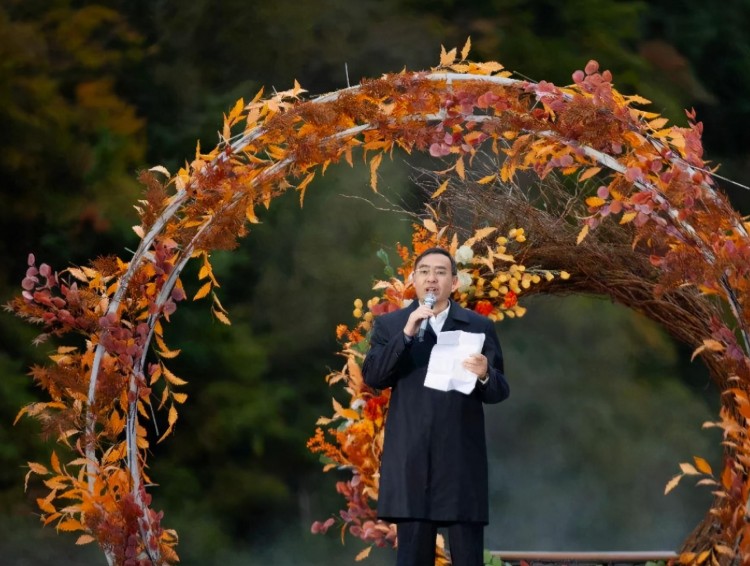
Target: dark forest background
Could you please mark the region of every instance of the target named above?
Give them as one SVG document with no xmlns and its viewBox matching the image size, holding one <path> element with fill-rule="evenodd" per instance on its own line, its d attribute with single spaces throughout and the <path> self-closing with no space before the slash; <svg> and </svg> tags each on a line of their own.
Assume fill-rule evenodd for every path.
<svg viewBox="0 0 750 566">
<path fill-rule="evenodd" d="M 127 257 L 138 241 L 130 227 L 136 223 L 137 171 L 158 164 L 174 171 L 194 154 L 197 140 L 205 148 L 215 145 L 223 114 L 240 97 L 250 98 L 260 88 L 285 90 L 296 80 L 315 95 L 401 68 L 426 69 L 437 64 L 440 45 L 461 47 L 471 35 L 473 60 L 497 60 L 523 77 L 564 84 L 592 58 L 613 72 L 617 89 L 652 99 L 652 109 L 684 125 L 684 108 L 695 107 L 704 125 L 707 156 L 723 176 L 748 185 L 750 173 L 750 2 L 587 0 L 490 0 L 146 1 L 0 0 L 0 225 L 0 301 L 19 293 L 29 251 L 58 270 L 108 253 Z M 351 321 L 351 300 L 368 295 L 372 279 L 383 275 L 376 251 L 409 239 L 409 217 L 383 209 L 418 206 L 409 164 L 397 155 L 379 183 L 390 202 L 374 199 L 364 167 L 337 167 L 313 184 L 301 211 L 294 194 L 274 202 L 239 250 L 212 258 L 234 325 L 217 324 L 204 303 L 182 306 L 167 331 L 169 345 L 184 351 L 171 368 L 188 382 L 189 399 L 172 438 L 155 448 L 151 461 L 155 507 L 166 511 L 165 526 L 179 529 L 182 564 L 350 564 L 361 546 L 355 539 L 342 547 L 337 534 L 311 535 L 310 523 L 337 511 L 336 473 L 322 474 L 317 460 L 304 448 L 318 415 L 330 413 L 330 391 L 322 378 L 338 364 L 334 326 Z M 638 314 L 593 297 L 539 298 L 527 302 L 528 315 L 499 325 L 513 393 L 508 403 L 487 410 L 490 443 L 492 521 L 485 538 L 490 549 L 676 549 L 707 509 L 710 493 L 686 484 L 664 497 L 664 487 L 681 462 L 699 454 L 720 467 L 719 437 L 700 426 L 718 415 L 719 401 L 704 367 L 690 363 L 690 352 Z M 31 363 L 43 363 L 51 345 L 30 346 L 35 330 L 4 312 L 0 317 L 0 552 L 2 564 L 102 564 L 104 559 L 95 547 L 75 547 L 75 537 L 39 526 L 35 513 L 39 484 L 22 491 L 26 460 L 46 460 L 50 449 L 28 418 L 12 425 L 19 408 L 41 397 L 26 374 Z M 724 182 L 723 187 L 740 210 L 750 211 L 749 190 Z M 375 552 L 370 564 L 391 563 L 390 551 Z M 187 289 L 198 290 L 195 273 L 184 277 Z"/>
</svg>

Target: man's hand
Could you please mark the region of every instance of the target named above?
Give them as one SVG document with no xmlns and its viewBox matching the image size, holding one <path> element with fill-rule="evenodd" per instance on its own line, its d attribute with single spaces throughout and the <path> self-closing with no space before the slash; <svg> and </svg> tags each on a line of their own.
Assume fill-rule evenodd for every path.
<svg viewBox="0 0 750 566">
<path fill-rule="evenodd" d="M 462 362 L 463 367 L 475 374 L 480 378 L 484 377 L 488 371 L 488 359 L 482 354 L 472 354 Z"/>
<path fill-rule="evenodd" d="M 417 308 L 410 314 L 403 331 L 406 336 L 413 337 L 417 334 L 421 321 L 432 316 L 434 313 L 432 308 L 420 303 L 419 308 Z"/>
</svg>

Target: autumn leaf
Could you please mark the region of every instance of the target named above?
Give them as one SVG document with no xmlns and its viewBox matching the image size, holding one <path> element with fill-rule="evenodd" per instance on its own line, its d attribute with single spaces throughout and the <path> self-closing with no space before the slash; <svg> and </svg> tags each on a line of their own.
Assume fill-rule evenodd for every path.
<svg viewBox="0 0 750 566">
<path fill-rule="evenodd" d="M 377 171 L 381 163 L 382 159 L 382 154 L 378 153 L 371 159 L 370 164 L 370 185 L 374 192 L 377 192 Z"/>
<path fill-rule="evenodd" d="M 580 174 L 578 181 L 582 182 L 588 179 L 601 172 L 601 167 L 590 167 Z"/>
<path fill-rule="evenodd" d="M 195 295 L 192 300 L 195 301 L 201 299 L 208 295 L 212 287 L 212 282 L 210 281 L 204 284 Z"/>
<path fill-rule="evenodd" d="M 690 475 L 698 475 L 699 473 L 694 466 L 688 463 L 680 463 L 680 467 L 683 473 L 683 474 Z"/>
<path fill-rule="evenodd" d="M 443 193 L 447 189 L 449 182 L 449 180 L 445 180 L 431 196 L 430 198 L 433 199 L 437 197 Z"/>
<path fill-rule="evenodd" d="M 459 177 L 463 180 L 465 179 L 465 168 L 464 164 L 463 157 L 460 157 L 457 161 L 455 167 L 457 173 Z"/>
<path fill-rule="evenodd" d="M 579 244 L 585 239 L 589 232 L 589 225 L 585 224 L 582 229 L 579 233 L 577 237 L 576 243 L 577 245 Z"/>
<path fill-rule="evenodd" d="M 456 47 L 450 50 L 451 51 L 446 52 L 445 48 L 441 44 L 440 65 L 442 67 L 447 67 L 451 65 L 455 62 L 457 51 Z"/>
<path fill-rule="evenodd" d="M 222 323 L 226 325 L 231 325 L 231 320 L 227 317 L 225 313 L 220 311 L 220 310 L 213 308 L 212 309 L 212 314 Z"/>
<path fill-rule="evenodd" d="M 57 530 L 66 532 L 70 532 L 80 530 L 84 530 L 83 525 L 77 519 L 70 518 L 64 521 L 63 521 L 56 526 Z"/>
<path fill-rule="evenodd" d="M 438 230 L 437 226 L 433 220 L 429 219 L 424 219 L 423 222 L 424 227 L 429 231 L 433 233 L 437 233 L 439 231 Z"/>
<path fill-rule="evenodd" d="M 364 549 L 357 554 L 355 558 L 355 561 L 361 561 L 368 557 L 372 549 L 372 545 Z"/>
<path fill-rule="evenodd" d="M 464 61 L 466 60 L 470 51 L 471 47 L 471 40 L 470 36 L 469 36 L 463 48 L 462 47 L 461 56 L 461 60 Z"/>
<path fill-rule="evenodd" d="M 626 224 L 630 222 L 636 217 L 638 213 L 635 211 L 630 211 L 623 213 L 621 218 L 619 222 L 619 224 Z"/>
<path fill-rule="evenodd" d="M 712 475 L 712 470 L 708 462 L 704 459 L 694 455 L 694 459 L 697 469 L 701 472 L 708 475 Z"/>
<path fill-rule="evenodd" d="M 606 202 L 605 200 L 597 196 L 589 196 L 591 197 L 587 197 L 585 201 L 588 206 L 594 208 L 599 207 L 605 204 Z"/>
<path fill-rule="evenodd" d="M 167 381 L 176 386 L 186 385 L 188 382 L 178 377 L 165 366 L 162 365 L 163 374 Z"/>
<path fill-rule="evenodd" d="M 88 544 L 95 541 L 96 540 L 92 535 L 86 534 L 82 534 L 84 535 L 79 536 L 75 544 L 78 545 L 83 545 Z"/>
<path fill-rule="evenodd" d="M 683 474 L 679 474 L 675 476 L 667 483 L 664 493 L 666 495 L 676 487 L 683 476 L 684 478 Z"/>
</svg>

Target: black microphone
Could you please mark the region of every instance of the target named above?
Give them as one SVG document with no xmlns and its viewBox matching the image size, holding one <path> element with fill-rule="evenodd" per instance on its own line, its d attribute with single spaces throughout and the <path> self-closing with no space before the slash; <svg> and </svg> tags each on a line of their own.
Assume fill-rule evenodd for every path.
<svg viewBox="0 0 750 566">
<path fill-rule="evenodd" d="M 432 292 L 428 292 L 424 298 L 424 304 L 432 309 L 436 301 L 436 296 Z M 422 342 L 424 338 L 424 334 L 426 330 L 429 319 L 429 317 L 422 320 L 418 333 L 418 341 Z"/>
</svg>

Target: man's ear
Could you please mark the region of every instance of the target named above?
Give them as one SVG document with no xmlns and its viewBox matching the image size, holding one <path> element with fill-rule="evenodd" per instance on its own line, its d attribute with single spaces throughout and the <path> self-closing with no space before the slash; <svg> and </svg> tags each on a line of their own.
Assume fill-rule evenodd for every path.
<svg viewBox="0 0 750 566">
<path fill-rule="evenodd" d="M 456 291 L 457 290 L 459 285 L 459 281 L 457 275 L 454 275 L 453 278 L 451 289 L 451 291 L 452 293 Z"/>
</svg>

